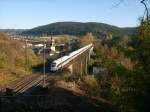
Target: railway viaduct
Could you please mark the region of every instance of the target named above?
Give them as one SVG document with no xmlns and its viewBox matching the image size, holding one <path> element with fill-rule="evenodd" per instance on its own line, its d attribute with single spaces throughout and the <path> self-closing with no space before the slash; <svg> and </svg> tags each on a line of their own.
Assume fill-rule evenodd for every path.
<svg viewBox="0 0 150 112">
<path fill-rule="evenodd" d="M 68 63 L 61 69 L 65 68 L 70 69 L 68 70 L 72 73 L 70 74 L 77 74 L 81 75 L 89 73 L 88 72 L 87 67 L 88 63 L 90 60 L 91 55 L 93 51 L 93 45 L 91 46 L 87 49 L 85 51 L 81 51 L 81 53 L 70 61 L 68 62 L 70 63 Z"/>
</svg>

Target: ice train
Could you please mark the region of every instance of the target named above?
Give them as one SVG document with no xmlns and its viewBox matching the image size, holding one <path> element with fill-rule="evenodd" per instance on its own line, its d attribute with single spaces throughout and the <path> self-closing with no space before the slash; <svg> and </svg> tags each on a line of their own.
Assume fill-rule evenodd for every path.
<svg viewBox="0 0 150 112">
<path fill-rule="evenodd" d="M 69 54 L 69 55 L 64 56 L 56 60 L 55 60 L 51 63 L 51 67 L 50 67 L 52 72 L 54 72 L 60 69 L 61 68 L 62 68 L 71 61 L 75 58 L 81 54 L 85 51 L 93 46 L 93 44 L 89 44 L 77 50 L 70 53 Z"/>
</svg>

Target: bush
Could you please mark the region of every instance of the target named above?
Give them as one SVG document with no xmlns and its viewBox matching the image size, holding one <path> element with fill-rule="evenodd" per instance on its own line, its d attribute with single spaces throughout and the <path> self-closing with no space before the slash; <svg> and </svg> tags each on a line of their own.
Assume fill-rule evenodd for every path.
<svg viewBox="0 0 150 112">
<path fill-rule="evenodd" d="M 80 83 L 81 88 L 85 91 L 87 95 L 92 96 L 99 96 L 100 94 L 100 87 L 97 81 L 93 76 L 89 75 L 85 76 L 84 75 L 80 82 L 79 85 Z"/>
</svg>

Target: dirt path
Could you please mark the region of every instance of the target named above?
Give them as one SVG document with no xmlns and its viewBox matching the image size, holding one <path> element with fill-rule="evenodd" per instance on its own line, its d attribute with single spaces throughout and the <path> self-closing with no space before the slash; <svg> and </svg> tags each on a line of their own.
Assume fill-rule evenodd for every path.
<svg viewBox="0 0 150 112">
<path fill-rule="evenodd" d="M 46 103 L 50 105 L 47 105 L 46 110 L 48 110 L 50 112 L 113 112 L 109 104 L 105 102 L 98 99 L 88 98 L 90 97 L 85 96 L 83 92 L 75 85 L 72 83 L 68 83 L 61 81 L 48 88 L 46 95 L 44 91 L 43 95 L 44 93 L 47 97 L 45 99 Z"/>
<path fill-rule="evenodd" d="M 2 112 L 9 112 L 11 111 L 16 112 L 20 111 L 18 112 L 113 112 L 109 104 L 101 100 L 93 98 L 86 97 L 82 91 L 73 83 L 71 83 L 60 81 L 60 82 L 52 84 L 46 89 L 39 88 L 34 94 L 27 96 L 21 96 L 16 98 L 16 97 L 8 99 L 9 98 L 5 98 L 1 101 L 5 101 L 2 104 L 3 110 L 2 108 Z"/>
<path fill-rule="evenodd" d="M 51 107 L 55 110 L 57 110 L 62 109 L 63 111 L 64 112 L 71 112 L 69 111 L 74 112 L 111 112 L 111 110 L 109 106 L 107 104 L 97 100 L 89 98 L 84 96 L 78 95 L 70 91 L 68 91 L 62 88 L 53 88 L 53 90 L 51 90 L 50 95 L 54 96 L 53 97 L 54 106 Z M 58 107 L 60 108 L 57 108 Z"/>
</svg>

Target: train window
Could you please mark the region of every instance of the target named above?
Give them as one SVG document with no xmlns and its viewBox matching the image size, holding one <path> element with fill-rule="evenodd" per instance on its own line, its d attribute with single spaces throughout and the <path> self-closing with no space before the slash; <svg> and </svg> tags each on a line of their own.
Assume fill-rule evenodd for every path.
<svg viewBox="0 0 150 112">
<path fill-rule="evenodd" d="M 56 66 L 56 63 L 52 63 L 51 66 L 54 67 Z"/>
</svg>

